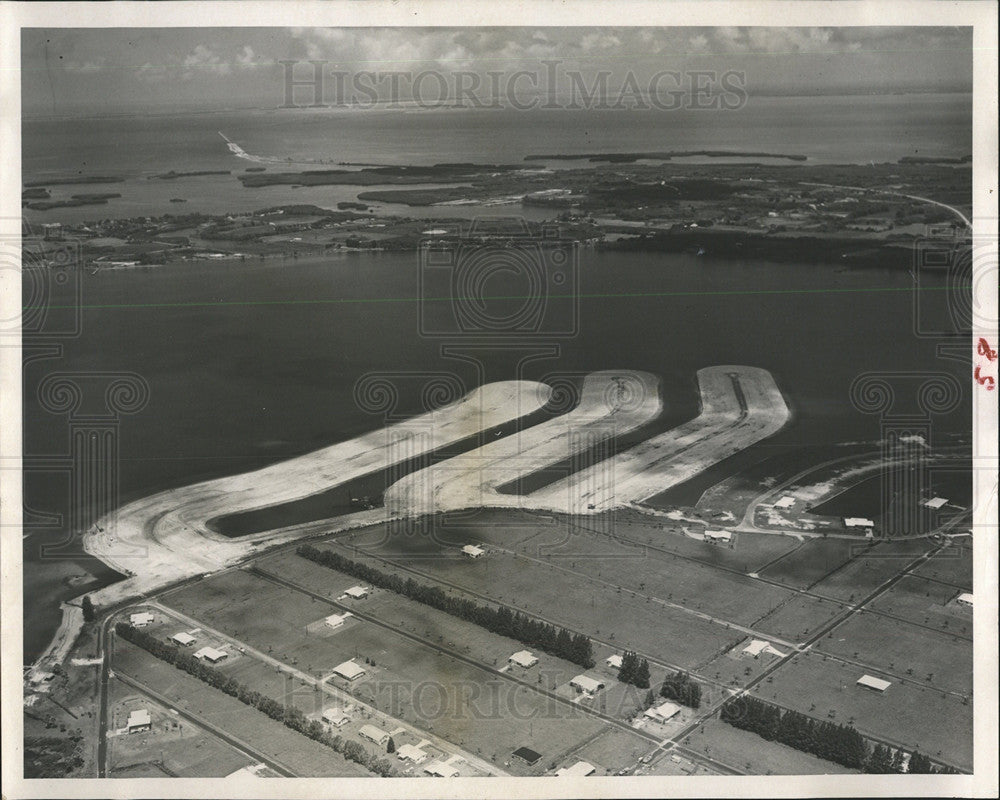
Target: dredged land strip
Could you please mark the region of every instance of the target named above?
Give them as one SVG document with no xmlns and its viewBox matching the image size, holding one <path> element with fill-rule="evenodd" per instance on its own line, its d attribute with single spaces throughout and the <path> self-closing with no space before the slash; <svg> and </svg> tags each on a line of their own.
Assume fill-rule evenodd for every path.
<svg viewBox="0 0 1000 800">
<path fill-rule="evenodd" d="M 637 371 L 597 372 L 586 380 L 579 405 L 558 424 L 543 423 L 459 457 L 459 469 L 443 468 L 432 481 L 409 477 L 386 492 L 388 508 L 394 515 L 421 514 L 430 509 L 494 505 L 590 514 L 647 498 L 778 431 L 789 419 L 789 411 L 770 373 L 760 368 L 724 365 L 698 371 L 703 413 L 692 421 L 526 496 L 502 495 L 495 488 L 553 463 L 594 446 L 595 440 L 634 429 L 658 415 L 662 408 L 656 376 Z M 302 525 L 232 539 L 211 531 L 206 523 L 214 517 L 288 502 L 322 492 L 350 480 L 540 410 L 551 398 L 551 386 L 529 381 L 507 381 L 485 385 L 441 409 L 263 469 L 162 492 L 125 506 L 84 534 L 84 550 L 129 577 L 90 595 L 97 607 L 109 607 L 185 579 L 226 567 L 269 547 L 303 536 Z M 63 660 L 81 624 L 77 601 L 63 606 L 63 623 L 38 665 Z M 388 509 L 375 509 L 339 518 L 328 533 L 384 521 Z"/>
<path fill-rule="evenodd" d="M 551 484 L 527 496 L 524 507 L 542 508 L 576 514 L 595 513 L 641 501 L 689 479 L 716 463 L 778 432 L 789 420 L 790 412 L 771 374 L 762 368 L 731 365 L 703 368 L 698 373 L 702 409 L 699 416 L 687 423 L 650 439 L 612 457 Z"/>
<path fill-rule="evenodd" d="M 127 505 L 104 518 L 82 536 L 85 551 L 129 577 L 89 595 L 96 606 L 107 607 L 186 578 L 216 570 L 243 559 L 261 548 L 293 539 L 301 533 L 292 528 L 232 539 L 213 532 L 206 525 L 211 518 L 304 498 L 369 473 L 418 456 L 537 411 L 547 403 L 551 388 L 533 381 L 503 381 L 482 386 L 440 409 L 376 430 L 362 436 L 257 470 L 162 492 Z M 61 661 L 69 650 L 82 622 L 78 600 L 63 606 L 62 624 L 38 664 Z M 385 511 L 377 509 L 346 516 L 339 521 L 340 528 L 350 528 L 384 521 Z"/>
<path fill-rule="evenodd" d="M 386 508 L 394 515 L 432 513 L 480 506 L 534 508 L 535 495 L 501 494 L 497 488 L 575 456 L 617 436 L 630 432 L 659 416 L 662 410 L 658 377 L 646 372 L 626 370 L 594 372 L 587 376 L 582 386 L 579 403 L 568 413 L 406 476 L 388 488 L 385 497 Z"/>
</svg>

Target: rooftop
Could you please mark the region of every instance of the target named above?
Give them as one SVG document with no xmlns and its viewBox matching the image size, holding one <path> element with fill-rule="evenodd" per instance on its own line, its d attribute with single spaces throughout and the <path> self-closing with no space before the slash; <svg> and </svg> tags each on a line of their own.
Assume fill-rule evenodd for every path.
<svg viewBox="0 0 1000 800">
<path fill-rule="evenodd" d="M 513 751 L 512 755 L 530 764 L 534 764 L 541 758 L 541 754 L 530 748 L 522 746 Z"/>
<path fill-rule="evenodd" d="M 368 588 L 361 586 L 354 586 L 346 590 L 345 594 L 353 598 L 358 599 L 366 597 L 369 592 Z"/>
<path fill-rule="evenodd" d="M 530 667 L 538 663 L 539 659 L 530 652 L 531 651 L 523 650 L 515 653 L 509 657 L 508 661 L 523 667 Z"/>
<path fill-rule="evenodd" d="M 880 691 L 885 691 L 892 683 L 866 674 L 857 680 L 857 684 Z"/>
<path fill-rule="evenodd" d="M 176 642 L 183 645 L 187 645 L 191 644 L 195 641 L 195 637 L 185 632 L 177 632 L 170 638 Z"/>
<path fill-rule="evenodd" d="M 151 719 L 149 711 L 146 709 L 138 709 L 129 714 L 127 725 L 129 728 L 137 726 L 147 725 L 151 725 Z"/>
<path fill-rule="evenodd" d="M 588 776 L 594 773 L 596 769 L 592 764 L 584 761 L 579 761 L 571 767 L 566 767 L 558 770 L 555 775 L 561 777 Z"/>
<path fill-rule="evenodd" d="M 337 674 L 349 680 L 356 678 L 365 673 L 365 670 L 352 660 L 341 663 L 332 670 Z"/>
</svg>

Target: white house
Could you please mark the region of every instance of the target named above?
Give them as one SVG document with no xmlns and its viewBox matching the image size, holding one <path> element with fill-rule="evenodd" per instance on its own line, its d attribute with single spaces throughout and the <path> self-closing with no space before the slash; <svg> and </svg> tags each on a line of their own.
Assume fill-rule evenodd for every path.
<svg viewBox="0 0 1000 800">
<path fill-rule="evenodd" d="M 604 683 L 584 675 L 578 675 L 570 680 L 570 686 L 574 688 L 579 692 L 592 696 L 605 687 Z"/>
<path fill-rule="evenodd" d="M 330 708 L 323 712 L 323 721 L 334 727 L 339 728 L 348 722 L 350 718 L 340 708 Z"/>
<path fill-rule="evenodd" d="M 860 528 L 874 528 L 875 522 L 866 518 L 845 517 L 844 522 L 845 526 L 849 528 L 859 527 Z"/>
<path fill-rule="evenodd" d="M 138 612 L 130 615 L 130 624 L 134 627 L 145 627 L 153 623 L 154 617 L 152 613 L 148 612 Z"/>
<path fill-rule="evenodd" d="M 196 642 L 195 637 L 186 632 L 178 632 L 170 637 L 172 641 L 181 646 L 191 646 Z"/>
<path fill-rule="evenodd" d="M 130 712 L 126 725 L 126 729 L 129 734 L 142 732 L 151 730 L 152 728 L 150 713 L 147 709 L 140 709 Z"/>
<path fill-rule="evenodd" d="M 658 706 L 644 711 L 644 716 L 658 722 L 666 722 L 678 714 L 682 710 L 680 706 L 671 702 L 667 701 Z"/>
<path fill-rule="evenodd" d="M 370 590 L 366 587 L 358 585 L 360 586 L 354 586 L 346 590 L 345 594 L 353 599 L 364 599 L 368 594 Z"/>
<path fill-rule="evenodd" d="M 775 508 L 786 509 L 791 508 L 795 503 L 795 498 L 791 496 L 785 495 L 773 504 Z"/>
<path fill-rule="evenodd" d="M 558 777 L 583 777 L 591 775 L 597 770 L 591 763 L 580 761 L 570 767 L 565 767 L 558 770 L 554 775 Z"/>
<path fill-rule="evenodd" d="M 226 658 L 227 658 L 228 654 L 221 650 L 207 646 L 194 653 L 194 657 L 213 663 L 217 663 Z"/>
<path fill-rule="evenodd" d="M 365 674 L 365 670 L 352 660 L 350 660 L 337 665 L 333 670 L 334 673 L 348 681 L 353 681 Z"/>
<path fill-rule="evenodd" d="M 704 538 L 706 541 L 719 542 L 730 542 L 732 537 L 731 532 L 723 530 L 706 530 L 704 533 Z"/>
<path fill-rule="evenodd" d="M 413 745 L 407 744 L 398 747 L 397 756 L 400 760 L 409 761 L 415 764 L 421 763 L 429 756 L 425 751 Z"/>
<path fill-rule="evenodd" d="M 973 606 L 973 594 L 969 593 L 963 592 L 956 597 L 956 602 L 959 604 L 971 607 Z"/>
<path fill-rule="evenodd" d="M 325 618 L 325 625 L 331 628 L 337 628 L 343 625 L 346 620 L 353 615 L 349 612 L 346 612 L 342 614 L 333 614 Z"/>
<path fill-rule="evenodd" d="M 935 497 L 930 499 L 923 502 L 923 505 L 934 510 L 937 510 L 943 507 L 948 501 L 946 498 L 940 497 Z"/>
<path fill-rule="evenodd" d="M 614 654 L 605 660 L 606 665 L 610 668 L 615 669 L 620 669 L 623 664 L 623 657 L 618 654 Z"/>
<path fill-rule="evenodd" d="M 385 746 L 390 738 L 390 734 L 370 724 L 362 725 L 359 731 L 360 736 L 380 746 Z"/>
<path fill-rule="evenodd" d="M 485 554 L 486 550 L 481 547 L 472 544 L 468 544 L 462 547 L 462 553 L 473 559 L 478 558 Z"/>
<path fill-rule="evenodd" d="M 540 661 L 529 651 L 523 650 L 515 653 L 509 657 L 508 662 L 523 668 L 529 668 L 535 665 Z"/>
<path fill-rule="evenodd" d="M 459 771 L 449 764 L 441 761 L 435 761 L 425 767 L 424 772 L 429 775 L 437 777 L 455 777 L 459 775 Z"/>
<path fill-rule="evenodd" d="M 756 658 L 763 653 L 767 653 L 778 656 L 784 656 L 784 653 L 772 647 L 770 643 L 765 640 L 761 640 L 753 639 L 742 651 L 743 655 L 748 655 Z"/>
<path fill-rule="evenodd" d="M 857 685 L 858 685 L 880 692 L 884 692 L 892 683 L 866 674 L 857 680 Z"/>
</svg>

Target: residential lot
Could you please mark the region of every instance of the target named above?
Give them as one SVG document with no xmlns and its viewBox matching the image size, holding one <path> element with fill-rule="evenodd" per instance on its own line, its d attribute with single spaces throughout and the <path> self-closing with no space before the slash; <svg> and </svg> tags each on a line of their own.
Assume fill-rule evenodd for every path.
<svg viewBox="0 0 1000 800">
<path fill-rule="evenodd" d="M 474 592 L 586 634 L 667 662 L 690 668 L 714 656 L 742 637 L 719 623 L 714 623 L 684 611 L 603 582 L 601 575 L 603 568 L 599 559 L 587 559 L 596 578 L 569 575 L 555 563 L 547 564 L 502 552 L 492 551 L 479 559 L 461 557 L 429 559 L 407 564 L 411 572 L 405 573 L 425 581 L 438 581 Z M 351 549 L 334 541 L 324 545 L 355 559 L 392 572 L 386 562 Z M 642 560 L 632 559 L 633 569 L 641 569 Z"/>
<path fill-rule="evenodd" d="M 114 777 L 170 776 L 181 777 L 223 777 L 251 763 L 247 756 L 211 734 L 171 713 L 158 703 L 116 679 L 109 683 L 111 701 L 110 714 L 109 749 L 109 776 Z M 131 711 L 149 711 L 153 728 L 147 732 L 126 733 L 126 723 Z"/>
<path fill-rule="evenodd" d="M 916 557 L 932 548 L 932 542 L 922 539 L 918 540 L 884 543 L 864 551 L 853 559 L 850 563 L 814 585 L 811 591 L 851 602 L 860 600 L 907 567 Z"/>
<path fill-rule="evenodd" d="M 939 688 L 971 695 L 973 662 L 972 641 L 931 630 L 903 621 L 861 611 L 817 643 L 817 649 L 870 665 L 894 675 L 901 676 Z"/>
<path fill-rule="evenodd" d="M 914 575 L 908 575 L 895 584 L 892 588 L 869 604 L 869 608 L 947 632 L 971 637 L 973 615 L 972 608 L 955 603 L 955 598 L 963 590 L 953 585 Z"/>
<path fill-rule="evenodd" d="M 847 774 L 855 771 L 777 742 L 768 741 L 750 732 L 740 730 L 713 717 L 684 740 L 684 746 L 691 750 L 721 762 L 748 774 L 763 775 Z"/>
<path fill-rule="evenodd" d="M 555 759 L 604 726 L 602 722 L 571 706 L 464 662 L 431 645 L 421 644 L 369 621 L 355 620 L 331 632 L 320 630 L 315 624 L 337 609 L 306 594 L 241 571 L 223 573 L 170 594 L 166 601 L 182 612 L 194 616 L 257 649 L 326 681 L 381 711 L 445 739 L 459 747 L 500 765 L 518 746 L 527 746 Z M 351 683 L 333 674 L 333 667 L 351 659 L 366 672 Z M 432 629 L 432 635 L 442 635 L 442 646 L 458 641 Z M 509 656 L 510 642 L 492 648 Z M 543 765 L 535 765 L 523 774 L 538 774 Z M 341 580 L 335 571 L 326 570 L 331 581 Z M 261 607 L 268 608 L 268 615 L 258 613 Z"/>
<path fill-rule="evenodd" d="M 613 775 L 619 770 L 635 766 L 644 756 L 652 751 L 655 745 L 644 739 L 628 732 L 616 729 L 608 729 L 598 735 L 564 761 L 560 766 L 570 766 L 580 760 L 588 762 L 596 767 L 595 775 Z"/>
<path fill-rule="evenodd" d="M 856 541 L 840 539 L 814 538 L 807 541 L 762 571 L 761 576 L 798 588 L 807 588 L 849 561 L 857 545 Z"/>
<path fill-rule="evenodd" d="M 169 699 L 173 706 L 197 715 L 286 766 L 297 775 L 305 777 L 358 777 L 371 775 L 363 767 L 347 760 L 326 746 L 313 741 L 250 707 L 125 641 L 116 638 L 113 662 L 114 670 L 134 678 Z"/>
<path fill-rule="evenodd" d="M 823 623 L 828 621 L 847 606 L 832 601 L 805 595 L 797 595 L 770 614 L 754 622 L 753 628 L 767 634 L 780 637 L 793 642 L 800 642 L 816 631 Z"/>
<path fill-rule="evenodd" d="M 972 766 L 972 705 L 952 695 L 933 689 L 895 682 L 882 694 L 855 684 L 865 672 L 892 680 L 861 667 L 849 666 L 815 653 L 797 655 L 755 689 L 754 693 L 764 699 L 808 714 L 818 719 L 829 719 L 838 723 L 851 723 L 862 733 L 911 750 L 915 748 L 933 758 L 940 758 L 960 769 L 970 770 Z"/>
<path fill-rule="evenodd" d="M 971 544 L 950 545 L 915 569 L 914 574 L 946 582 L 966 590 L 972 590 L 972 572 L 973 568 Z"/>
</svg>

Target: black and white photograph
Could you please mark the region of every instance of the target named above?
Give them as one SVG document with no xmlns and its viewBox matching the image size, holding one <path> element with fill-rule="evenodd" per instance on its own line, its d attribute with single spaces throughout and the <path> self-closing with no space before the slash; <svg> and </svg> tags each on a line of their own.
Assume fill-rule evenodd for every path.
<svg viewBox="0 0 1000 800">
<path fill-rule="evenodd" d="M 8 797 L 450 797 L 995 796 L 997 791 L 997 6 L 992 2 L 500 3 L 3 3 L 0 250 L 0 543 L 3 549 L 3 796 Z"/>
</svg>

